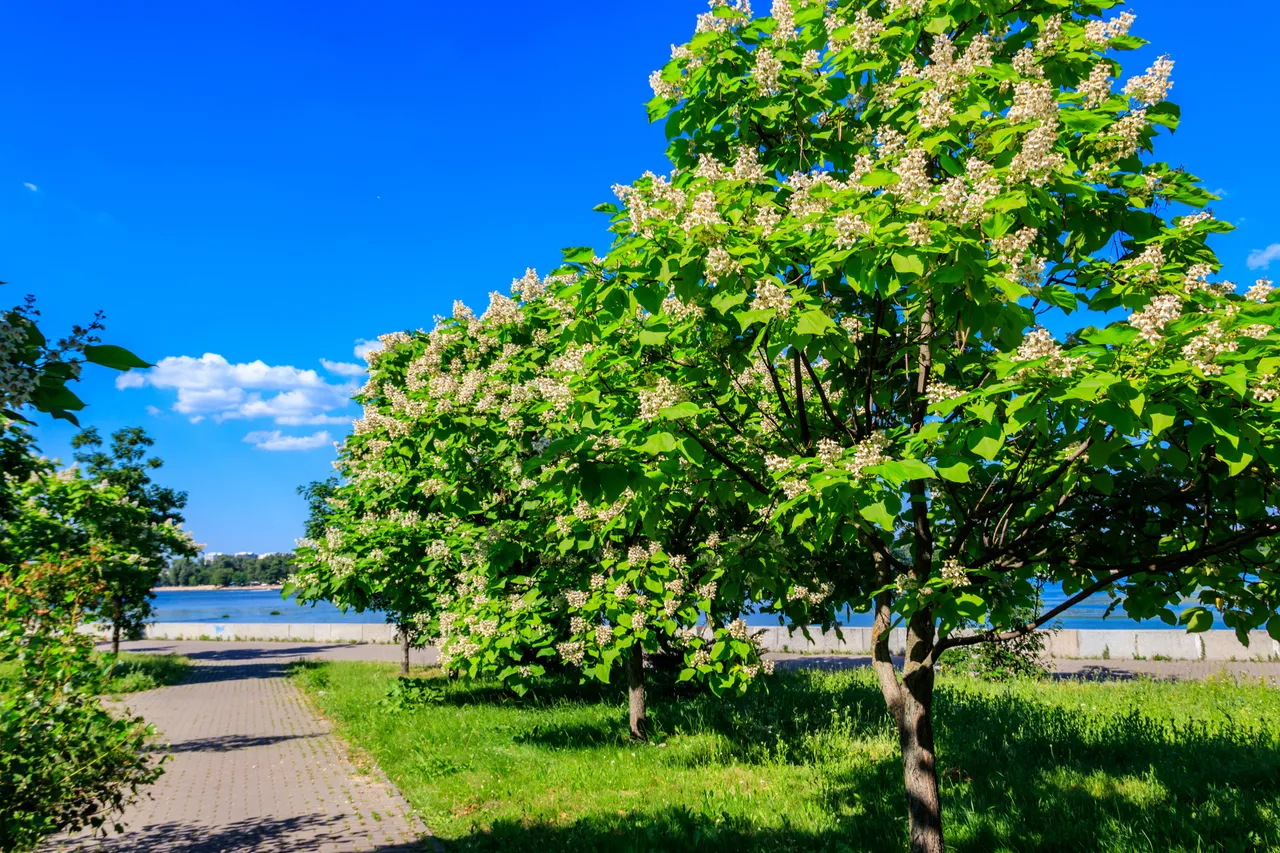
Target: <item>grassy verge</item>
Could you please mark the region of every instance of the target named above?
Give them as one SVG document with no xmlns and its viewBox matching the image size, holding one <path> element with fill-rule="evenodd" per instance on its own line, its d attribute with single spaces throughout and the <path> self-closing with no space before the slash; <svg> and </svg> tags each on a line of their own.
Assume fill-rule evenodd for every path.
<svg viewBox="0 0 1280 853">
<path fill-rule="evenodd" d="M 896 744 L 874 682 L 867 671 L 778 673 L 764 690 L 730 701 L 651 690 L 652 746 L 627 742 L 625 697 L 619 688 L 552 681 L 521 699 L 488 685 L 444 679 L 429 671 L 431 701 L 416 707 L 386 701 L 396 670 L 389 665 L 337 662 L 299 667 L 294 676 L 353 743 L 371 755 L 451 851 L 880 851 L 903 850 L 905 803 Z M 1184 683 L 1017 682 L 1003 686 L 944 676 L 935 710 L 949 842 L 958 851 L 1247 851 L 1280 849 L 1280 693 L 1260 685 L 1239 685 L 1226 678 Z"/>
<path fill-rule="evenodd" d="M 177 655 L 153 654 L 140 654 L 121 652 L 112 669 L 110 677 L 104 685 L 102 692 L 115 695 L 152 689 L 178 683 L 185 677 L 191 665 L 188 658 Z"/>
</svg>

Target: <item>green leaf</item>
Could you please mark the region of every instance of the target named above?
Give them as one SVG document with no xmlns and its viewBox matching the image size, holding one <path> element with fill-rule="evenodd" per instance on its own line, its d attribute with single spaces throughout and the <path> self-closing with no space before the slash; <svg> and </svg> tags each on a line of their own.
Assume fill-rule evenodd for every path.
<svg viewBox="0 0 1280 853">
<path fill-rule="evenodd" d="M 1102 330 L 1086 331 L 1081 337 L 1089 343 L 1105 346 L 1121 346 L 1131 343 L 1138 338 L 1139 331 L 1134 327 L 1127 324 L 1115 324 Z"/>
<path fill-rule="evenodd" d="M 818 336 L 825 334 L 829 330 L 836 328 L 835 322 L 820 310 L 814 309 L 803 313 L 797 318 L 796 333 Z"/>
<path fill-rule="evenodd" d="M 892 264 L 895 270 L 901 274 L 913 274 L 918 276 L 923 274 L 924 268 L 922 261 L 919 254 L 915 252 L 904 251 L 902 252 L 894 252 L 891 258 Z"/>
<path fill-rule="evenodd" d="M 144 361 L 129 351 L 121 347 L 112 345 L 86 345 L 83 351 L 86 361 L 116 370 L 143 369 L 154 366 Z"/>
<path fill-rule="evenodd" d="M 936 469 L 938 474 L 944 479 L 952 482 L 963 483 L 968 483 L 970 479 L 971 464 L 957 458 L 947 459 L 948 464 L 939 464 Z"/>
<path fill-rule="evenodd" d="M 759 322 L 768 322 L 776 313 L 774 309 L 757 309 L 733 312 L 740 325 L 741 330 L 745 332 L 752 324 Z"/>
<path fill-rule="evenodd" d="M 936 479 L 937 476 L 933 468 L 921 460 L 909 459 L 894 460 L 890 463 L 905 472 L 904 480 L 929 479 Z"/>
<path fill-rule="evenodd" d="M 972 432 L 968 437 L 967 442 L 971 450 L 989 461 L 994 459 L 1000 452 L 1003 446 L 1004 438 L 1001 427 L 997 424 L 990 424 Z"/>
<path fill-rule="evenodd" d="M 1266 624 L 1266 629 L 1271 638 L 1276 640 L 1280 640 L 1280 615 L 1273 615 Z"/>
<path fill-rule="evenodd" d="M 701 410 L 697 404 L 690 402 L 683 402 L 676 405 L 664 409 L 659 413 L 660 417 L 669 420 L 676 420 L 696 416 Z"/>
<path fill-rule="evenodd" d="M 736 291 L 734 292 L 723 292 L 718 294 L 711 299 L 711 303 L 714 308 L 722 314 L 728 313 L 730 309 L 743 302 L 747 299 L 747 294 L 742 291 Z"/>
<path fill-rule="evenodd" d="M 1177 420 L 1177 410 L 1171 404 L 1158 404 L 1147 407 L 1147 415 L 1150 421 L 1153 436 L 1157 437 Z"/>
<path fill-rule="evenodd" d="M 896 173 L 886 170 L 878 169 L 870 172 L 862 177 L 859 182 L 862 186 L 875 187 L 891 186 L 900 182 L 900 178 Z"/>
<path fill-rule="evenodd" d="M 888 509 L 883 501 L 864 507 L 860 507 L 859 511 L 861 515 L 884 529 L 890 531 L 894 529 L 895 516 Z"/>
<path fill-rule="evenodd" d="M 640 331 L 639 336 L 639 340 L 642 345 L 649 346 L 661 345 L 667 338 L 668 332 L 661 332 L 645 329 Z"/>
<path fill-rule="evenodd" d="M 590 247 L 571 247 L 562 249 L 563 258 L 566 263 L 584 263 L 589 262 L 595 257 L 595 251 Z"/>
<path fill-rule="evenodd" d="M 676 441 L 673 435 L 667 432 L 662 432 L 650 436 L 638 449 L 641 452 L 653 455 L 673 451 L 676 447 Z"/>
<path fill-rule="evenodd" d="M 1179 619 L 1180 624 L 1186 625 L 1189 633 L 1199 633 L 1209 630 L 1213 623 L 1213 615 L 1204 607 L 1198 606 L 1184 610 Z"/>
</svg>

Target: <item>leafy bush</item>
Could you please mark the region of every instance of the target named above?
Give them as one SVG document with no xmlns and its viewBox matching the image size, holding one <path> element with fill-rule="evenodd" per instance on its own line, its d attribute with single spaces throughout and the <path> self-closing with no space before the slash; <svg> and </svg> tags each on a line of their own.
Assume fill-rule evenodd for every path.
<svg viewBox="0 0 1280 853">
<path fill-rule="evenodd" d="M 0 686 L 0 801 L 6 805 L 0 821 L 0 850 L 15 851 L 32 850 L 43 837 L 62 831 L 102 827 L 136 797 L 137 789 L 160 776 L 159 762 L 147 756 L 146 742 L 151 729 L 139 718 L 110 713 L 96 695 L 110 677 L 109 662 L 93 652 L 93 639 L 77 631 L 85 612 L 98 604 L 105 587 L 96 581 L 91 558 L 29 565 L 0 576 L 0 602 L 4 611 L 0 627 L 0 662 L 7 674 Z"/>
</svg>

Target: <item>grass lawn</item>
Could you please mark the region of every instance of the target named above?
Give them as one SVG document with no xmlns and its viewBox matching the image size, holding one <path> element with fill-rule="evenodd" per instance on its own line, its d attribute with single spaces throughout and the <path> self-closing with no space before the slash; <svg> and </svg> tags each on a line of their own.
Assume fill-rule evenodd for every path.
<svg viewBox="0 0 1280 853">
<path fill-rule="evenodd" d="M 102 692 L 115 695 L 140 691 L 176 684 L 184 678 L 191 665 L 189 659 L 179 655 L 145 654 L 121 652 L 112 669 L 110 679 L 104 684 Z"/>
<path fill-rule="evenodd" d="M 651 746 L 627 741 L 625 692 L 618 687 L 553 681 L 521 699 L 488 684 L 450 680 L 424 670 L 435 699 L 412 708 L 386 700 L 397 673 L 391 665 L 335 661 L 298 667 L 294 677 L 355 745 L 373 757 L 450 851 L 899 851 L 905 848 L 905 803 L 897 745 L 870 672 L 780 672 L 750 696 L 725 701 L 658 688 L 650 689 Z M 1280 849 L 1280 692 L 1260 685 L 1239 685 L 1227 678 L 1181 683 L 1017 682 L 1001 685 L 944 675 L 935 708 L 949 844 L 959 851 L 1259 851 Z"/>
</svg>

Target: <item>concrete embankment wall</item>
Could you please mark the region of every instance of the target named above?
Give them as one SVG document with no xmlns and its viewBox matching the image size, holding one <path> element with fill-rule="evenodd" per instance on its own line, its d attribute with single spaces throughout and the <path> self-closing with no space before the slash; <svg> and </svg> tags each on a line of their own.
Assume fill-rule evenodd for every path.
<svg viewBox="0 0 1280 853">
<path fill-rule="evenodd" d="M 1214 630 L 1193 635 L 1177 630 L 1110 629 L 1066 629 L 1045 635 L 1047 653 L 1059 658 L 1107 658 L 1119 660 L 1166 658 L 1177 660 L 1280 660 L 1280 644 L 1261 631 L 1251 632 L 1249 646 L 1241 644 L 1233 631 Z M 258 640 L 333 643 L 397 643 L 395 628 L 385 624 L 235 623 L 152 623 L 146 627 L 146 639 L 185 639 Z M 871 644 L 871 628 L 845 628 L 840 635 L 811 628 L 808 638 L 800 631 L 791 632 L 781 627 L 754 629 L 763 647 L 775 651 L 825 654 L 868 654 Z M 891 631 L 890 648 L 895 655 L 904 652 L 905 630 Z"/>
</svg>

